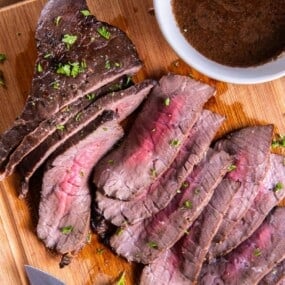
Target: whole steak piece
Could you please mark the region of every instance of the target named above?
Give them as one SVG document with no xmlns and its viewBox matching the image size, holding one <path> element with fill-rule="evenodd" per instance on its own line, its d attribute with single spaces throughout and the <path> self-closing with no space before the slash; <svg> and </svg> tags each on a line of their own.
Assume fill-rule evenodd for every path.
<svg viewBox="0 0 285 285">
<path fill-rule="evenodd" d="M 44 173 L 39 211 L 39 219 L 37 227 L 38 238 L 42 239 L 46 246 L 53 249 L 62 254 L 71 253 L 75 253 L 86 243 L 90 226 L 91 195 L 88 182 L 91 172 L 97 162 L 123 135 L 123 131 L 111 115 L 103 117 L 97 123 L 87 127 L 72 137 L 54 153 L 47 163 L 47 169 Z M 107 122 L 103 122 L 107 119 Z"/>
<path fill-rule="evenodd" d="M 205 285 L 221 284 L 240 285 L 238 284 L 251 285 L 256 284 L 280 262 L 285 259 L 285 225 L 284 221 L 285 215 L 285 207 L 277 207 L 270 213 L 260 227 L 255 231 L 253 235 L 227 255 L 217 260 L 211 264 L 205 264 L 202 269 L 199 282 L 198 284 Z"/>
<path fill-rule="evenodd" d="M 135 121 L 131 129 L 129 134 L 120 147 L 113 151 L 102 160 L 95 172 L 93 181 L 101 192 L 108 196 L 122 200 L 129 200 L 139 195 L 165 172 L 173 161 L 188 136 L 191 129 L 197 120 L 205 103 L 214 93 L 214 89 L 206 84 L 193 80 L 186 76 L 172 75 L 168 75 L 161 78 L 158 85 L 154 88 L 144 106 Z M 112 165 L 108 165 L 107 161 L 113 161 Z"/>
<path fill-rule="evenodd" d="M 119 78 L 125 74 L 132 74 L 139 70 L 141 64 L 134 46 L 124 32 L 103 22 L 98 21 L 94 16 L 86 14 L 87 8 L 85 0 L 74 1 L 70 0 L 49 0 L 43 9 L 39 20 L 36 32 L 36 39 L 38 54 L 30 93 L 23 111 L 12 127 L 0 137 L 0 171 L 3 172 L 10 155 L 20 142 L 44 120 L 79 98 Z"/>
</svg>

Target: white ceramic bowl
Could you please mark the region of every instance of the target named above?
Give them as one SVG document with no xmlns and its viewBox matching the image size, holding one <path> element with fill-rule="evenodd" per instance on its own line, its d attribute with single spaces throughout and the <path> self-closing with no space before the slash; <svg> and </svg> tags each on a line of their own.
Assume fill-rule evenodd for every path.
<svg viewBox="0 0 285 285">
<path fill-rule="evenodd" d="M 208 59 L 191 46 L 184 37 L 177 26 L 174 15 L 172 11 L 171 0 L 153 0 L 156 18 L 160 28 L 164 36 L 170 45 L 181 59 L 182 59 L 188 64 L 200 72 L 212 78 L 226 82 L 240 84 L 249 84 L 266 82 L 285 76 L 285 51 L 276 59 L 267 63 L 253 67 L 240 68 L 236 67 L 225 66 Z"/>
</svg>

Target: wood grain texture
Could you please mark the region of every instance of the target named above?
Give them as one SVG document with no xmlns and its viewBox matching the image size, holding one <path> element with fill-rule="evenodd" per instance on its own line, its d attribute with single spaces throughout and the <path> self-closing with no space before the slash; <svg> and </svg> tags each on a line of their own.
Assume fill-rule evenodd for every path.
<svg viewBox="0 0 285 285">
<path fill-rule="evenodd" d="M 183 63 L 167 44 L 159 30 L 152 10 L 152 1 L 128 0 L 88 0 L 89 8 L 99 19 L 117 26 L 126 31 L 135 44 L 144 66 L 137 76 L 138 80 L 148 77 L 158 78 L 169 71 L 181 74 L 187 74 L 216 86 L 218 95 L 207 104 L 208 108 L 226 116 L 227 120 L 223 125 L 217 137 L 231 130 L 248 125 L 274 123 L 276 133 L 285 134 L 284 116 L 285 112 L 285 77 L 266 84 L 240 86 L 218 82 L 207 78 Z M 0 239 L 1 243 L 0 254 L 0 284 L 28 284 L 24 272 L 23 265 L 27 263 L 38 267 L 57 276 L 69 285 L 101 284 L 104 279 L 114 280 L 122 271 L 126 271 L 127 284 L 135 284 L 140 269 L 116 256 L 93 237 L 91 244 L 86 246 L 82 252 L 74 259 L 70 266 L 63 269 L 58 268 L 59 257 L 46 250 L 35 234 L 34 213 L 38 204 L 32 200 L 24 201 L 17 198 L 17 189 L 19 180 L 15 174 L 0 184 Z M 36 56 L 34 33 L 38 17 L 46 0 L 31 0 L 4 8 L 0 10 L 0 53 L 6 53 L 8 60 L 0 65 L 0 69 L 4 72 L 7 88 L 0 88 L 0 133 L 6 130 L 20 113 L 29 92 Z"/>
</svg>

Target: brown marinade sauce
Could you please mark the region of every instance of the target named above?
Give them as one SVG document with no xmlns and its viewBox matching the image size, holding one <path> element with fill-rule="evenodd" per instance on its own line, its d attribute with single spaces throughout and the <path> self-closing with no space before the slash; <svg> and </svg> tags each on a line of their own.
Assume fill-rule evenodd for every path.
<svg viewBox="0 0 285 285">
<path fill-rule="evenodd" d="M 178 25 L 185 37 L 192 46 L 205 56 L 219 63 L 231 66 L 247 67 L 261 64 L 277 57 L 281 52 L 285 50 L 285 0 L 172 0 L 172 6 L 176 19 Z"/>
</svg>

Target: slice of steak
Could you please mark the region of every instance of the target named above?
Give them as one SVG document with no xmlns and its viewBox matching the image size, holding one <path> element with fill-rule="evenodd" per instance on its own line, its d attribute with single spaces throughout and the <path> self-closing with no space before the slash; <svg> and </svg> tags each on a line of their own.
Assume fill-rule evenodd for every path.
<svg viewBox="0 0 285 285">
<path fill-rule="evenodd" d="M 107 220 L 118 226 L 124 223 L 128 223 L 132 224 L 139 222 L 165 208 L 180 188 L 184 181 L 191 172 L 193 168 L 202 158 L 206 152 L 218 129 L 224 120 L 223 117 L 208 110 L 204 110 L 192 129 L 186 141 L 179 152 L 177 156 L 165 173 L 149 187 L 145 189 L 144 194 L 129 201 L 122 201 L 115 199 L 109 198 L 99 191 L 97 191 L 97 199 L 96 199 L 98 208 Z"/>
<path fill-rule="evenodd" d="M 172 248 L 165 251 L 156 259 L 152 263 L 145 267 L 142 273 L 140 284 L 144 285 L 153 284 L 160 284 L 164 285 L 173 284 L 188 284 L 197 284 L 197 280 L 208 249 L 215 234 L 219 226 L 233 196 L 235 189 L 226 184 L 230 181 L 228 179 L 224 179 L 217 187 L 208 205 L 206 206 L 201 214 L 182 238 Z"/>
<path fill-rule="evenodd" d="M 274 268 L 277 263 L 285 259 L 285 225 L 284 221 L 285 215 L 285 207 L 276 207 L 268 216 L 261 226 L 256 230 L 254 234 L 231 252 L 224 257 L 211 264 L 205 264 L 202 269 L 200 277 L 199 284 L 203 285 L 220 284 L 230 284 L 237 285 L 241 284 L 248 285 L 256 284 L 268 273 Z"/>
<path fill-rule="evenodd" d="M 209 252 L 210 259 L 227 253 L 237 246 L 246 239 L 260 226 L 264 219 L 273 208 L 285 198 L 285 174 L 284 157 L 276 154 L 270 154 L 270 168 L 263 182 L 260 186 L 257 196 L 255 198 L 253 203 L 241 220 L 236 223 L 227 238 L 222 243 L 213 243 Z"/>
<path fill-rule="evenodd" d="M 190 130 L 197 120 L 202 110 L 204 103 L 214 94 L 214 89 L 206 84 L 193 80 L 186 76 L 174 75 L 162 76 L 158 84 L 153 90 L 143 109 L 135 121 L 126 139 L 120 147 L 112 152 L 104 158 L 96 169 L 94 177 L 94 181 L 98 189 L 106 195 L 122 200 L 130 200 L 135 196 L 139 195 L 165 172 L 177 155 L 179 150 L 188 136 Z M 113 161 L 112 165 L 107 166 L 107 161 Z"/>
<path fill-rule="evenodd" d="M 56 127 L 64 124 L 71 118 L 77 115 L 79 116 L 82 111 L 86 108 L 92 103 L 100 97 L 107 94 L 111 91 L 116 91 L 124 88 L 127 84 L 130 78 L 125 76 L 115 82 L 102 87 L 97 90 L 96 93 L 92 93 L 80 98 L 74 102 L 65 107 L 58 112 L 51 115 L 51 117 L 41 122 L 38 127 L 27 135 L 25 137 L 11 155 L 7 164 L 4 172 L 1 177 L 4 177 L 10 175 L 25 156 L 27 155 L 50 135 L 56 131 Z"/>
<path fill-rule="evenodd" d="M 23 111 L 19 118 L 14 122 L 13 126 L 0 137 L 0 172 L 4 171 L 9 156 L 26 135 L 35 129 L 41 122 L 71 103 L 126 74 L 133 74 L 140 69 L 141 64 L 134 46 L 126 34 L 117 28 L 99 21 L 92 15 L 86 16 L 80 11 L 88 9 L 85 0 L 74 1 L 70 0 L 49 0 L 43 9 L 37 26 L 36 37 L 38 56 L 35 67 L 31 90 Z"/>
<path fill-rule="evenodd" d="M 181 237 L 202 211 L 211 198 L 216 187 L 220 182 L 232 161 L 230 156 L 224 152 L 213 152 L 210 150 L 207 155 L 195 168 L 190 175 L 185 181 L 182 193 L 178 193 L 171 201 L 166 208 L 162 210 L 155 215 L 138 223 L 124 228 L 120 235 L 115 235 L 111 238 L 110 243 L 117 253 L 123 256 L 130 261 L 135 261 L 147 264 L 150 263 L 160 255 L 165 250 L 172 247 Z"/>
<path fill-rule="evenodd" d="M 231 133 L 216 143 L 215 149 L 219 150 L 223 150 L 234 156 L 235 160 L 233 170 L 227 175 L 229 179 L 240 182 L 240 188 L 233 199 L 215 238 L 214 237 L 214 242 L 218 243 L 226 239 L 234 225 L 241 219 L 252 204 L 254 199 L 257 195 L 260 184 L 264 178 L 269 167 L 269 160 L 273 131 L 273 125 L 266 125 L 264 126 L 254 126 L 241 129 Z M 260 142 L 257 144 L 252 142 L 256 141 Z"/>
<path fill-rule="evenodd" d="M 85 126 L 95 119 L 106 110 L 114 111 L 117 114 L 119 123 L 123 120 L 135 110 L 142 102 L 148 94 L 155 83 L 153 80 L 146 80 L 141 83 L 130 87 L 128 89 L 111 93 L 100 98 L 74 117 L 68 120 L 66 124 L 56 126 L 57 130 L 46 139 L 36 148 L 25 157 L 17 167 L 23 178 L 22 189 L 22 196 L 26 195 L 29 184 L 29 180 L 36 170 L 54 150 L 70 137 L 81 130 Z"/>
<path fill-rule="evenodd" d="M 285 283 L 285 258 L 283 261 L 279 263 L 257 284 L 262 285 L 284 285 Z"/>
<path fill-rule="evenodd" d="M 88 181 L 92 170 L 98 161 L 123 135 L 123 130 L 118 124 L 116 120 L 108 121 L 102 124 L 102 120 L 107 120 L 103 117 L 96 124 L 92 124 L 84 129 L 72 137 L 54 153 L 47 163 L 47 169 L 44 173 L 39 211 L 39 219 L 37 227 L 37 235 L 45 244 L 49 248 L 53 248 L 58 252 L 62 254 L 71 253 L 75 253 L 85 245 L 87 241 L 88 232 L 90 227 L 90 217 L 91 197 Z"/>
</svg>

